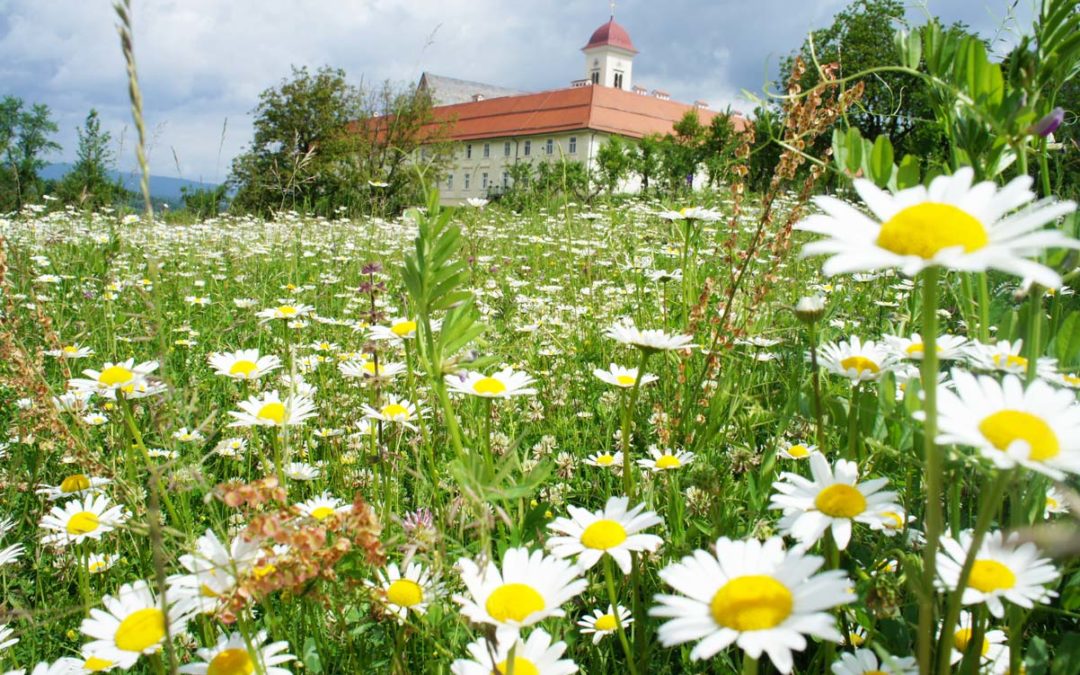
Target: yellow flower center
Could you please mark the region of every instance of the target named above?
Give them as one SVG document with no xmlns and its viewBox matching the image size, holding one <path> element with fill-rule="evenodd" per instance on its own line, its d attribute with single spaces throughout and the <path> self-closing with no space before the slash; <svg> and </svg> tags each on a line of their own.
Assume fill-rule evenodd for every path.
<svg viewBox="0 0 1080 675">
<path fill-rule="evenodd" d="M 815 499 L 815 505 L 818 510 L 829 516 L 837 518 L 852 518 L 864 512 L 867 504 L 866 499 L 859 490 L 852 486 L 844 484 L 834 484 L 821 491 Z"/>
<path fill-rule="evenodd" d="M 74 354 L 78 352 L 78 348 L 72 345 L 62 347 L 62 352 L 69 354 Z"/>
<path fill-rule="evenodd" d="M 96 513 L 88 511 L 80 511 L 72 516 L 68 521 L 66 527 L 68 534 L 75 535 L 87 534 L 96 530 L 99 526 L 99 519 Z"/>
<path fill-rule="evenodd" d="M 113 387 L 129 382 L 133 379 L 134 373 L 126 368 L 117 365 L 113 365 L 101 371 L 98 379 L 99 383 L 106 386 Z"/>
<path fill-rule="evenodd" d="M 412 333 L 416 330 L 417 325 L 415 321 L 404 321 L 395 323 L 391 327 L 391 332 L 392 332 L 399 337 L 404 337 Z"/>
<path fill-rule="evenodd" d="M 474 389 L 478 394 L 485 395 L 497 395 L 503 393 L 507 388 L 504 383 L 497 379 L 492 377 L 485 377 L 475 382 Z"/>
<path fill-rule="evenodd" d="M 1059 502 L 1054 498 L 1050 496 L 1047 496 L 1045 502 L 1045 508 L 1051 510 L 1059 508 Z"/>
<path fill-rule="evenodd" d="M 890 511 L 880 514 L 887 519 L 884 524 L 888 529 L 902 529 L 904 525 L 904 520 L 902 515 L 898 513 Z"/>
<path fill-rule="evenodd" d="M 924 202 L 903 209 L 882 225 L 876 243 L 880 247 L 900 255 L 920 257 L 929 260 L 943 249 L 962 247 L 965 253 L 971 253 L 986 246 L 989 241 L 986 230 L 980 221 L 958 207 L 948 204 Z"/>
<path fill-rule="evenodd" d="M 277 567 L 271 563 L 265 565 L 253 567 L 253 571 L 254 575 L 257 579 L 261 579 L 275 572 Z"/>
<path fill-rule="evenodd" d="M 614 461 L 614 456 L 608 453 L 607 453 L 596 456 L 595 463 L 599 465 L 606 466 L 611 465 Z"/>
<path fill-rule="evenodd" d="M 846 371 L 855 370 L 857 374 L 861 376 L 865 372 L 869 372 L 873 374 L 879 373 L 880 369 L 877 363 L 870 359 L 863 356 L 856 355 L 848 357 L 840 361 L 841 367 Z"/>
<path fill-rule="evenodd" d="M 748 575 L 731 579 L 715 593 L 710 604 L 711 615 L 718 625 L 738 631 L 751 631 L 769 629 L 781 624 L 792 612 L 794 600 L 792 593 L 776 579 L 766 575 Z"/>
<path fill-rule="evenodd" d="M 287 317 L 294 316 L 297 312 L 296 307 L 288 305 L 282 305 L 277 308 L 277 312 L 281 315 Z"/>
<path fill-rule="evenodd" d="M 409 419 L 409 414 L 408 409 L 404 406 L 397 403 L 393 403 L 382 408 L 381 413 L 383 417 L 392 419 L 399 418 Z"/>
<path fill-rule="evenodd" d="M 417 583 L 411 580 L 405 579 L 399 579 L 391 583 L 386 592 L 387 600 L 392 603 L 404 607 L 411 607 L 423 602 L 423 594 L 422 587 Z"/>
<path fill-rule="evenodd" d="M 865 643 L 866 639 L 864 635 L 852 632 L 853 633 L 849 633 L 849 641 L 852 646 L 857 647 L 861 646 Z"/>
<path fill-rule="evenodd" d="M 238 375 L 244 377 L 250 377 L 257 369 L 257 365 L 255 362 L 248 360 L 237 360 L 231 367 L 229 371 L 229 375 Z"/>
<path fill-rule="evenodd" d="M 382 370 L 377 368 L 375 362 L 371 361 L 365 361 L 362 367 L 364 371 L 373 376 L 378 375 L 378 370 Z"/>
<path fill-rule="evenodd" d="M 862 675 L 891 675 L 884 671 L 880 670 L 867 670 L 863 671 Z"/>
<path fill-rule="evenodd" d="M 804 445 L 800 444 L 796 444 L 788 448 L 788 454 L 793 457 L 799 458 L 803 458 L 809 455 L 809 449 Z"/>
<path fill-rule="evenodd" d="M 485 604 L 485 608 L 488 614 L 497 621 L 501 622 L 512 621 L 520 623 L 528 616 L 545 608 L 544 598 L 533 587 L 520 583 L 508 583 L 497 588 L 488 598 Z"/>
<path fill-rule="evenodd" d="M 669 454 L 670 455 L 664 455 L 655 461 L 655 466 L 660 469 L 671 469 L 681 467 L 681 462 L 677 457 Z"/>
<path fill-rule="evenodd" d="M 220 597 L 220 594 L 217 592 L 207 584 L 200 584 L 199 590 L 201 597 L 208 598 L 215 598 Z"/>
<path fill-rule="evenodd" d="M 993 357 L 994 366 L 1018 369 L 1026 368 L 1028 362 L 1027 358 L 1018 355 L 1006 354 L 995 354 Z"/>
<path fill-rule="evenodd" d="M 329 506 L 323 505 L 314 509 L 310 512 L 310 516 L 315 519 L 320 521 L 323 520 L 334 513 L 335 509 Z"/>
<path fill-rule="evenodd" d="M 635 377 L 628 375 L 620 375 L 615 378 L 618 384 L 625 387 L 629 387 L 633 385 L 635 381 Z"/>
<path fill-rule="evenodd" d="M 246 649 L 233 648 L 222 651 L 211 660 L 207 669 L 207 675 L 249 675 L 254 672 L 254 663 Z"/>
<path fill-rule="evenodd" d="M 540 672 L 537 666 L 527 659 L 515 656 L 513 663 L 513 675 L 539 675 Z M 508 665 L 508 660 L 503 660 L 496 665 L 493 675 L 505 675 L 510 672 Z"/>
<path fill-rule="evenodd" d="M 1064 382 L 1071 386 L 1076 387 L 1080 387 L 1080 376 L 1073 375 L 1069 374 L 1065 374 L 1061 377 L 1063 377 Z"/>
<path fill-rule="evenodd" d="M 101 571 L 105 569 L 106 565 L 105 561 L 99 561 L 95 561 L 89 562 L 87 568 L 89 572 L 94 573 Z"/>
<path fill-rule="evenodd" d="M 70 493 L 77 492 L 89 489 L 91 485 L 89 478 L 83 474 L 75 474 L 66 478 L 61 482 L 60 487 L 61 492 L 66 493 Z"/>
<path fill-rule="evenodd" d="M 971 628 L 960 628 L 954 635 L 954 642 L 956 650 L 962 653 L 966 652 L 973 637 Z M 989 641 L 984 637 L 981 649 L 981 655 L 984 656 L 988 653 L 990 645 Z"/>
<path fill-rule="evenodd" d="M 974 562 L 968 582 L 968 586 L 984 593 L 1013 588 L 1016 584 L 1016 576 L 1008 567 L 998 561 L 987 559 L 979 559 Z"/>
<path fill-rule="evenodd" d="M 613 614 L 605 614 L 597 619 L 594 624 L 595 631 L 613 631 L 617 629 L 617 625 L 615 617 Z"/>
<path fill-rule="evenodd" d="M 98 672 L 103 671 L 113 666 L 115 662 L 95 656 L 91 656 L 86 659 L 82 665 L 82 670 L 89 672 Z"/>
<path fill-rule="evenodd" d="M 606 550 L 619 545 L 627 539 L 627 532 L 620 523 L 609 519 L 601 519 L 588 526 L 581 535 L 581 543 L 588 548 L 598 550 Z"/>
<path fill-rule="evenodd" d="M 1029 458 L 1036 461 L 1044 461 L 1056 457 L 1060 451 L 1059 441 L 1053 429 L 1041 418 L 1025 411 L 1006 409 L 992 414 L 982 420 L 979 425 L 979 430 L 988 441 L 998 450 L 1005 451 L 1016 441 L 1020 440 L 1026 442 L 1030 448 Z"/>
<path fill-rule="evenodd" d="M 114 639 L 116 647 L 123 651 L 136 652 L 141 652 L 161 642 L 165 635 L 165 616 L 156 606 L 137 610 L 128 615 L 120 624 L 115 632 Z"/>
<path fill-rule="evenodd" d="M 284 423 L 286 416 L 286 409 L 283 403 L 279 402 L 270 402 L 262 406 L 257 415 L 257 418 L 269 420 L 276 424 L 280 425 Z"/>
</svg>

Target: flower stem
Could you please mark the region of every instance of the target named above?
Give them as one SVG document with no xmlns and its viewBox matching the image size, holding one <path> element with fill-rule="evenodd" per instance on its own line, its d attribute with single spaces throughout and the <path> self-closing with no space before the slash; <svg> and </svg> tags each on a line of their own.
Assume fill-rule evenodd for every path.
<svg viewBox="0 0 1080 675">
<path fill-rule="evenodd" d="M 1041 353 L 1041 345 L 1042 305 L 1043 288 L 1033 281 L 1029 292 L 1028 325 L 1028 332 L 1025 345 L 1027 353 L 1026 381 L 1029 385 L 1037 376 L 1038 359 Z"/>
<path fill-rule="evenodd" d="M 923 576 L 919 601 L 918 659 L 921 675 L 930 675 L 933 655 L 935 601 L 934 594 L 934 582 L 936 575 L 936 555 L 943 527 L 942 482 L 943 459 L 936 443 L 937 427 L 937 412 L 936 407 L 938 374 L 937 335 L 937 317 L 939 268 L 931 266 L 922 272 L 922 336 L 924 348 L 921 372 L 925 415 L 923 432 L 924 458 L 925 463 L 924 486 L 926 490 L 926 542 L 923 558 Z"/>
<path fill-rule="evenodd" d="M 819 452 L 826 453 L 822 403 L 820 387 L 820 371 L 817 356 L 818 336 L 817 321 L 810 324 L 809 332 L 814 410 L 816 425 L 816 438 Z"/>
<path fill-rule="evenodd" d="M 742 665 L 742 675 L 757 675 L 759 670 L 758 665 L 758 659 L 749 656 L 748 654 L 744 653 Z"/>
<path fill-rule="evenodd" d="M 605 578 L 609 601 L 612 608 L 619 640 L 627 660 L 628 668 L 631 675 L 636 675 L 636 667 L 634 661 L 633 653 L 630 645 L 620 616 L 618 599 L 615 591 L 614 576 L 612 568 L 612 558 L 608 555 L 604 555 L 603 558 Z"/>
<path fill-rule="evenodd" d="M 856 381 L 852 383 L 851 394 L 849 401 L 848 420 L 849 426 L 847 456 L 848 461 L 859 461 L 859 411 L 861 400 L 861 382 Z"/>
<path fill-rule="evenodd" d="M 648 350 L 642 349 L 634 384 L 631 389 L 626 406 L 623 411 L 621 423 L 621 440 L 623 455 L 623 479 L 625 496 L 632 502 L 634 501 L 634 482 L 631 467 L 630 428 L 632 414 L 638 398 L 641 380 L 645 371 L 645 366 L 650 354 Z"/>
</svg>

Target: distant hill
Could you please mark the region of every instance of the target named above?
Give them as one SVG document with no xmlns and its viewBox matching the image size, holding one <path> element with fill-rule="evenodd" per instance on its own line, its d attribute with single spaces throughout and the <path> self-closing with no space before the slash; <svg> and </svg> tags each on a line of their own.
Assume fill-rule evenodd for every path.
<svg viewBox="0 0 1080 675">
<path fill-rule="evenodd" d="M 209 189 L 217 188 L 217 184 L 167 177 L 150 175 L 150 191 L 153 198 L 176 205 L 180 204 L 182 196 L 181 188 L 187 188 L 188 190 Z M 141 190 L 139 175 L 133 172 L 110 171 L 111 179 L 119 179 L 124 188 L 137 193 Z M 46 166 L 40 173 L 41 178 L 48 180 L 59 180 L 72 169 L 72 165 L 68 163 L 54 163 Z"/>
</svg>

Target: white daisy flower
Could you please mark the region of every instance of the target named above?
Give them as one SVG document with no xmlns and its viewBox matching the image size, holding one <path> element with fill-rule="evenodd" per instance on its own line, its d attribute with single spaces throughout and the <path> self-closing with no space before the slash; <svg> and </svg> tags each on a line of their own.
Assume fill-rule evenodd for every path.
<svg viewBox="0 0 1080 675">
<path fill-rule="evenodd" d="M 604 330 L 604 336 L 612 339 L 622 344 L 633 346 L 648 352 L 678 350 L 687 349 L 695 347 L 692 336 L 679 334 L 670 334 L 658 329 L 639 330 L 634 324 L 622 321 Z"/>
<path fill-rule="evenodd" d="M 983 643 L 979 648 L 981 657 L 980 672 L 1000 675 L 1009 672 L 1007 639 L 1005 633 L 998 629 L 990 630 L 989 628 L 984 632 Z M 967 611 L 962 611 L 956 627 L 953 639 L 953 645 L 950 656 L 950 664 L 955 665 L 960 663 L 968 649 L 976 647 L 972 644 L 974 635 L 972 614 Z"/>
<path fill-rule="evenodd" d="M 889 655 L 879 661 L 878 656 L 870 649 L 858 649 L 854 652 L 842 654 L 838 660 L 831 665 L 831 670 L 834 675 L 917 675 L 919 671 L 914 657 L 897 657 Z"/>
<path fill-rule="evenodd" d="M 467 371 L 446 375 L 445 382 L 452 392 L 485 398 L 510 398 L 514 396 L 535 395 L 536 390 L 530 387 L 535 381 L 529 374 L 509 368 L 505 368 L 489 376 L 473 371 Z"/>
<path fill-rule="evenodd" d="M 1080 408 L 1072 391 L 1055 388 L 1038 378 L 1025 388 L 1020 379 L 1013 375 L 1006 375 L 1001 383 L 989 376 L 975 376 L 955 368 L 951 374 L 955 392 L 947 386 L 939 385 L 938 392 L 939 434 L 936 441 L 941 444 L 959 444 L 975 447 L 999 468 L 1006 469 L 1020 465 L 1060 481 L 1067 473 L 1080 474 Z"/>
<path fill-rule="evenodd" d="M 93 650 L 88 648 L 90 646 L 85 644 L 81 650 L 81 659 L 79 659 L 79 665 L 74 672 L 79 673 L 106 672 L 115 668 L 118 664 L 114 661 L 98 656 Z"/>
<path fill-rule="evenodd" d="M 1069 512 L 1069 506 L 1065 496 L 1057 487 L 1051 486 L 1047 491 L 1044 504 L 1044 518 L 1048 519 L 1053 515 L 1067 513 Z"/>
<path fill-rule="evenodd" d="M 14 631 L 8 624 L 0 624 L 0 651 L 3 651 L 19 642 L 20 638 L 16 637 L 12 638 Z"/>
<path fill-rule="evenodd" d="M 650 446 L 648 450 L 651 458 L 647 459 L 639 459 L 636 463 L 645 469 L 655 472 L 672 470 L 676 470 L 693 461 L 695 453 L 688 451 L 669 449 L 665 449 L 661 450 L 654 446 Z"/>
<path fill-rule="evenodd" d="M 894 357 L 881 346 L 873 341 L 862 342 L 858 336 L 852 336 L 850 341 L 830 342 L 821 346 L 818 356 L 820 365 L 830 372 L 849 378 L 853 384 L 879 379 L 882 374 L 893 367 Z"/>
<path fill-rule="evenodd" d="M 87 572 L 94 574 L 99 574 L 108 570 L 120 559 L 118 555 L 109 553 L 92 553 L 87 556 L 86 563 Z"/>
<path fill-rule="evenodd" d="M 638 368 L 627 368 L 611 363 L 608 369 L 594 369 L 593 374 L 602 381 L 610 385 L 622 388 L 631 388 L 637 380 L 638 374 Z M 649 384 L 658 380 L 658 376 L 647 373 L 641 375 L 640 387 Z"/>
<path fill-rule="evenodd" d="M 318 466 L 305 462 L 290 462 L 285 465 L 283 471 L 287 478 L 298 481 L 310 481 L 318 479 L 322 474 L 322 470 Z"/>
<path fill-rule="evenodd" d="M 1019 339 L 1013 342 L 1002 340 L 990 345 L 975 341 L 969 343 L 966 348 L 967 362 L 975 369 L 990 371 L 996 371 L 1024 376 L 1028 367 L 1028 359 L 1022 355 L 1023 347 L 1023 340 Z M 1037 370 L 1039 375 L 1046 379 L 1054 379 L 1057 375 L 1057 360 L 1049 357 L 1040 357 L 1037 362 Z"/>
<path fill-rule="evenodd" d="M 889 335 L 883 336 L 883 341 L 887 348 L 891 350 L 896 359 L 921 361 L 924 357 L 925 349 L 924 341 L 917 332 L 908 337 Z M 947 334 L 936 337 L 936 350 L 939 361 L 959 360 L 965 357 L 968 342 L 965 338 Z"/>
<path fill-rule="evenodd" d="M 350 360 L 339 363 L 338 368 L 343 376 L 351 378 L 386 380 L 392 379 L 405 371 L 406 365 L 399 363 L 388 363 L 365 360 Z"/>
<path fill-rule="evenodd" d="M 285 652 L 289 647 L 287 642 L 282 641 L 264 644 L 268 638 L 266 631 L 260 631 L 251 640 L 250 647 L 247 639 L 237 631 L 227 637 L 222 633 L 213 647 L 199 649 L 196 653 L 201 662 L 195 662 L 181 666 L 179 672 L 194 675 L 245 675 L 256 672 L 266 675 L 291 675 L 291 670 L 277 666 L 295 660 L 293 655 Z"/>
<path fill-rule="evenodd" d="M 49 350 L 44 353 L 47 355 L 55 358 L 68 359 L 73 359 L 86 358 L 95 354 L 94 350 L 89 347 L 79 345 L 78 342 L 70 345 L 66 345 L 56 350 Z"/>
<path fill-rule="evenodd" d="M 611 556 L 624 574 L 629 574 L 631 567 L 631 552 L 655 552 L 664 542 L 659 536 L 640 533 L 644 529 L 660 524 L 664 521 L 652 511 L 644 511 L 645 505 L 641 504 L 628 509 L 628 497 L 610 497 L 602 511 L 595 512 L 569 505 L 570 518 L 561 517 L 548 524 L 548 528 L 566 536 L 555 536 L 548 539 L 546 545 L 556 557 L 567 559 L 576 556 L 578 565 L 584 570 L 591 568 L 606 554 Z"/>
<path fill-rule="evenodd" d="M 77 544 L 87 539 L 99 540 L 104 534 L 123 524 L 127 519 L 127 515 L 122 505 L 114 505 L 106 495 L 89 495 L 82 499 L 75 499 L 59 506 L 55 506 L 41 519 L 40 528 L 51 533 L 42 537 L 42 543 L 49 545 L 65 546 L 69 544 Z"/>
<path fill-rule="evenodd" d="M 917 186 L 891 194 L 864 179 L 856 179 L 853 185 L 874 218 L 831 196 L 818 196 L 813 200 L 825 213 L 808 217 L 794 227 L 830 237 L 804 246 L 802 255 L 830 254 L 822 269 L 826 275 L 897 268 L 910 277 L 933 265 L 961 271 L 983 271 L 993 269 L 1036 281 L 1041 285 L 1055 289 L 1062 282 L 1057 272 L 1029 259 L 1049 248 L 1078 248 L 1080 243 L 1065 236 L 1060 230 L 1041 227 L 1075 210 L 1075 202 L 1038 201 L 1019 211 L 1014 211 L 1035 199 L 1029 176 L 1018 176 L 1001 189 L 989 181 L 972 185 L 974 171 L 967 166 L 950 175 L 937 176 L 928 187 Z"/>
<path fill-rule="evenodd" d="M 368 584 L 377 589 L 381 603 L 401 622 L 405 621 L 410 611 L 419 614 L 425 613 L 429 605 L 442 591 L 441 585 L 433 574 L 421 564 L 410 561 L 403 574 L 396 563 L 389 563 L 385 569 L 378 570 L 376 582 Z"/>
<path fill-rule="evenodd" d="M 280 358 L 274 355 L 266 355 L 260 356 L 259 349 L 249 349 L 233 352 L 212 353 L 208 358 L 209 365 L 216 370 L 216 374 L 239 380 L 255 380 L 268 373 L 281 368 L 282 364 Z"/>
<path fill-rule="evenodd" d="M 181 555 L 179 561 L 188 574 L 171 575 L 168 579 L 168 593 L 178 610 L 184 613 L 212 613 L 218 608 L 221 598 L 235 590 L 238 579 L 247 574 L 253 569 L 262 552 L 259 540 L 246 540 L 242 535 L 235 536 L 227 548 L 212 530 L 208 530 L 197 539 L 193 553 Z"/>
<path fill-rule="evenodd" d="M 0 550 L 0 567 L 17 562 L 25 550 L 23 545 L 20 543 L 16 543 Z"/>
<path fill-rule="evenodd" d="M 598 644 L 603 638 L 617 632 L 619 622 L 625 631 L 633 621 L 630 610 L 620 605 L 616 608 L 610 604 L 605 612 L 599 609 L 594 609 L 592 615 L 584 615 L 577 623 L 583 635 L 592 635 L 592 641 L 594 645 Z M 615 618 L 618 612 L 618 624 Z"/>
<path fill-rule="evenodd" d="M 235 459 L 243 457 L 247 449 L 247 443 L 246 439 L 234 437 L 235 438 L 227 438 L 220 440 L 214 448 L 213 452 L 221 456 Z"/>
<path fill-rule="evenodd" d="M 778 449 L 779 455 L 787 459 L 796 460 L 803 460 L 815 454 L 821 454 L 815 445 L 809 445 L 801 443 L 789 443 L 785 441 L 781 443 Z"/>
<path fill-rule="evenodd" d="M 261 310 L 255 314 L 263 323 L 277 319 L 281 319 L 291 321 L 297 320 L 309 314 L 314 311 L 314 307 L 303 304 L 282 304 L 278 306 Z"/>
<path fill-rule="evenodd" d="M 186 617 L 177 611 L 175 605 L 171 606 L 167 615 L 161 610 L 161 604 L 144 581 L 140 580 L 132 584 L 124 584 L 114 596 L 106 596 L 101 600 L 105 609 L 91 608 L 89 617 L 82 621 L 80 631 L 94 640 L 85 646 L 100 658 L 114 662 L 122 669 L 130 669 L 142 654 L 154 654 L 162 648 L 167 631 L 174 635 L 185 630 Z"/>
<path fill-rule="evenodd" d="M 1053 377 L 1049 378 L 1051 382 L 1072 389 L 1080 389 L 1080 374 L 1072 373 L 1056 373 Z"/>
<path fill-rule="evenodd" d="M 1003 599 L 1030 610 L 1036 602 L 1047 604 L 1057 593 L 1044 587 L 1059 578 L 1059 572 L 1047 558 L 1039 558 L 1039 551 L 1033 542 L 1019 544 L 1019 534 L 1014 532 L 1006 538 L 1000 530 L 986 534 L 978 552 L 962 596 L 962 604 L 967 605 L 985 603 L 993 616 L 1000 619 L 1004 616 Z M 972 542 L 972 532 L 960 532 L 959 542 L 945 535 L 941 539 L 942 554 L 937 565 L 940 585 L 951 591 L 956 591 L 961 571 Z"/>
<path fill-rule="evenodd" d="M 843 460 L 836 461 L 835 475 L 826 458 L 819 453 L 811 456 L 809 460 L 813 481 L 796 474 L 785 471 L 772 487 L 779 494 L 772 494 L 770 508 L 784 510 L 779 525 L 782 532 L 795 538 L 803 549 L 807 549 L 819 540 L 829 529 L 839 550 L 845 550 L 851 538 L 852 522 L 860 522 L 880 530 L 888 518 L 883 512 L 900 510 L 895 503 L 896 493 L 880 491 L 887 483 L 887 479 L 881 478 L 858 483 L 858 468 L 854 462 Z"/>
<path fill-rule="evenodd" d="M 423 409 L 419 410 L 415 404 L 405 399 L 389 395 L 386 403 L 377 409 L 365 404 L 361 407 L 367 418 L 387 423 L 399 424 L 412 430 L 418 429 L 414 423 L 423 413 Z"/>
<path fill-rule="evenodd" d="M 117 390 L 121 391 L 126 395 L 139 392 L 139 385 L 143 385 L 148 375 L 158 369 L 158 362 L 153 360 L 136 365 L 134 358 L 118 363 L 106 362 L 100 371 L 91 369 L 83 370 L 84 378 L 76 378 L 69 380 L 68 387 L 77 391 L 90 391 L 111 398 L 115 398 Z"/>
<path fill-rule="evenodd" d="M 621 469 L 623 461 L 623 454 L 620 450 L 613 453 L 609 452 L 602 452 L 594 453 L 584 460 L 586 464 L 602 468 L 606 468 Z"/>
<path fill-rule="evenodd" d="M 400 344 L 404 340 L 414 339 L 416 335 L 417 325 L 417 321 L 402 317 L 396 317 L 390 321 L 390 326 L 372 326 L 369 330 L 369 337 L 373 340 L 388 341 L 394 344 Z"/>
<path fill-rule="evenodd" d="M 458 659 L 453 662 L 450 669 L 453 675 L 505 675 L 511 671 L 516 675 L 571 675 L 579 670 L 573 661 L 561 658 L 566 649 L 566 644 L 562 641 L 552 644 L 552 637 L 544 629 L 537 628 L 530 633 L 528 639 L 523 642 L 517 634 L 509 634 L 498 637 L 495 647 L 483 639 L 472 642 L 466 648 L 473 660 Z M 508 663 L 512 649 L 514 653 L 513 664 Z"/>
<path fill-rule="evenodd" d="M 72 675 L 78 672 L 81 665 L 80 660 L 69 657 L 63 657 L 52 663 L 46 662 L 40 662 L 30 671 L 30 675 Z M 4 675 L 26 675 L 26 669 L 19 669 L 13 671 L 9 671 Z"/>
<path fill-rule="evenodd" d="M 453 600 L 462 605 L 461 611 L 471 622 L 496 626 L 499 634 L 516 635 L 520 628 L 532 625 L 550 616 L 565 616 L 561 606 L 587 589 L 587 581 L 579 577 L 579 569 L 568 561 L 552 556 L 545 556 L 541 550 L 531 552 L 524 547 L 507 549 L 503 555 L 501 570 L 490 560 L 481 568 L 471 560 L 462 557 L 457 564 L 468 594 L 454 595 Z"/>
<path fill-rule="evenodd" d="M 206 437 L 197 429 L 192 429 L 190 430 L 186 427 L 181 427 L 170 436 L 175 440 L 187 443 L 194 443 L 204 441 Z"/>
<path fill-rule="evenodd" d="M 835 626 L 835 617 L 826 610 L 855 600 L 851 582 L 843 571 L 831 570 L 814 575 L 824 562 L 824 558 L 807 555 L 797 550 L 785 551 L 781 537 L 773 537 L 763 542 L 754 540 L 736 541 L 721 537 L 716 543 L 716 555 L 700 550 L 661 570 L 659 574 L 662 580 L 682 595 L 655 595 L 658 605 L 648 610 L 651 616 L 671 618 L 658 629 L 658 638 L 665 647 L 700 640 L 689 655 L 693 660 L 708 659 L 733 643 L 757 660 L 764 651 L 780 673 L 790 673 L 793 666 L 792 650 L 802 651 L 807 645 L 806 635 L 839 643 L 842 638 Z"/>
<path fill-rule="evenodd" d="M 261 426 L 291 426 L 298 425 L 317 414 L 316 408 L 312 399 L 302 394 L 290 395 L 283 400 L 276 389 L 259 395 L 254 395 L 239 403 L 240 411 L 230 411 L 229 414 L 235 419 L 228 426 L 232 427 Z"/>
<path fill-rule="evenodd" d="M 66 476 L 58 486 L 40 485 L 35 492 L 44 496 L 51 501 L 62 499 L 78 495 L 100 492 L 102 487 L 111 483 L 110 479 L 91 476 L 79 473 Z"/>
<path fill-rule="evenodd" d="M 321 521 L 332 515 L 348 513 L 353 509 L 351 505 L 325 491 L 322 494 L 295 505 L 296 508 L 303 514 L 317 521 Z"/>
</svg>

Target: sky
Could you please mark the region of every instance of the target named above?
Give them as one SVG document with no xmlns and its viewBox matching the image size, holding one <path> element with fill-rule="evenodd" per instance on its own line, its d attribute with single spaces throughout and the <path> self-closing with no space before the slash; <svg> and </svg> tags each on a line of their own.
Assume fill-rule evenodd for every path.
<svg viewBox="0 0 1080 675">
<path fill-rule="evenodd" d="M 230 162 L 251 140 L 251 114 L 261 92 L 288 77 L 291 66 L 343 68 L 352 83 L 415 83 L 423 71 L 530 91 L 560 88 L 586 75 L 581 47 L 610 14 L 609 0 L 133 0 L 134 42 L 148 130 L 151 171 L 157 175 L 220 183 L 227 178 Z M 743 91 L 758 93 L 774 78 L 779 60 L 799 47 L 808 31 L 828 26 L 847 0 L 618 0 L 615 19 L 626 28 L 639 52 L 634 62 L 634 83 L 667 91 L 678 101 L 706 100 L 713 109 L 753 110 Z M 134 164 L 134 135 L 115 17 L 110 0 L 0 0 L 0 94 L 48 105 L 60 129 L 56 139 L 64 148 L 47 159 L 72 162 L 77 144 L 77 131 L 91 108 L 98 109 L 104 130 L 111 132 L 120 170 L 129 172 Z M 909 21 L 918 26 L 930 12 L 948 22 L 961 21 L 1006 49 L 1020 29 L 1030 29 L 1033 0 L 926 0 L 909 6 Z"/>
</svg>

